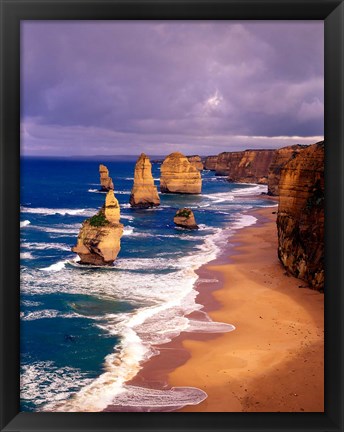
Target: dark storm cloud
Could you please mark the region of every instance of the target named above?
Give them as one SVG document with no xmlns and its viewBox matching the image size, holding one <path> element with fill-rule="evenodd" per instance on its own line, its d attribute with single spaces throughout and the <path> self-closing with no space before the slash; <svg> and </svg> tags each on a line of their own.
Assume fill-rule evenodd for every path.
<svg viewBox="0 0 344 432">
<path fill-rule="evenodd" d="M 97 153 L 137 153 L 142 145 L 150 147 L 155 154 L 164 153 L 161 149 L 178 145 L 190 153 L 213 153 L 247 144 L 251 147 L 272 147 L 290 143 L 287 137 L 298 136 L 310 140 L 323 134 L 323 22 L 115 22 L 25 22 L 22 26 L 22 144 L 24 153 L 58 154 Z M 267 137 L 257 141 L 252 137 Z"/>
</svg>

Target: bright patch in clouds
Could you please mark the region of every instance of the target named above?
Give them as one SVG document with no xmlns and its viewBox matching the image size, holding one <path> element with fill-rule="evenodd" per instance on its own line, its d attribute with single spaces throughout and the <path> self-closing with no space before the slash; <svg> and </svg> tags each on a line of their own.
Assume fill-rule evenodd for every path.
<svg viewBox="0 0 344 432">
<path fill-rule="evenodd" d="M 222 96 L 219 93 L 217 89 L 215 93 L 215 94 L 206 101 L 205 105 L 206 109 L 211 110 L 215 109 L 220 105 L 223 100 Z"/>
</svg>

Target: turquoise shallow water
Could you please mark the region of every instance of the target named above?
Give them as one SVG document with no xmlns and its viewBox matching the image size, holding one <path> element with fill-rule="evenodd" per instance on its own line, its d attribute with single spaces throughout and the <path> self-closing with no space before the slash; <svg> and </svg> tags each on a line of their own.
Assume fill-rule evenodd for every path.
<svg viewBox="0 0 344 432">
<path fill-rule="evenodd" d="M 211 172 L 203 171 L 202 195 L 179 195 L 161 194 L 161 207 L 148 210 L 132 210 L 128 202 L 133 181 L 134 161 L 91 161 L 40 159 L 21 159 L 21 411 L 100 411 L 112 402 L 124 406 L 136 406 L 138 410 L 166 411 L 190 403 L 199 403 L 206 395 L 196 389 L 185 388 L 157 393 L 151 390 L 128 387 L 124 383 L 136 374 L 142 361 L 154 354 L 154 346 L 168 341 L 183 331 L 193 330 L 214 332 L 229 331 L 233 329 L 229 324 L 213 324 L 206 315 L 202 323 L 189 322 L 185 315 L 202 307 L 195 302 L 196 293 L 193 288 L 197 278 L 194 270 L 217 256 L 228 236 L 236 230 L 256 222 L 254 217 L 244 214 L 251 208 L 271 205 L 270 201 L 255 198 L 267 188 L 260 185 L 231 184 Z M 75 244 L 82 221 L 96 212 L 104 204 L 105 194 L 99 192 L 98 163 L 106 163 L 115 184 L 115 193 L 121 205 L 121 222 L 125 225 L 119 257 L 112 268 L 96 268 L 80 266 L 70 248 Z M 184 206 L 191 207 L 200 227 L 199 231 L 188 231 L 174 227 L 173 217 L 177 209 Z M 153 176 L 158 187 L 160 164 L 153 164 Z"/>
</svg>

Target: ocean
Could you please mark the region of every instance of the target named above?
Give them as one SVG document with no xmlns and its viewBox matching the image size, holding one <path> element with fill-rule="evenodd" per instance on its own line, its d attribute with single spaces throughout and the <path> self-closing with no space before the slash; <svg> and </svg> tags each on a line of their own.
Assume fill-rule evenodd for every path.
<svg viewBox="0 0 344 432">
<path fill-rule="evenodd" d="M 207 396 L 202 390 L 189 387 L 161 390 L 148 389 L 127 385 L 128 381 L 136 375 L 144 361 L 157 353 L 156 346 L 169 341 L 184 331 L 217 333 L 236 330 L 230 323 L 215 323 L 204 312 L 202 321 L 190 320 L 185 316 L 203 308 L 197 304 L 195 286 L 198 277 L 195 272 L 199 267 L 217 257 L 230 236 L 237 230 L 255 223 L 256 219 L 247 213 L 250 209 L 271 206 L 271 201 L 257 197 L 268 189 L 265 185 L 233 184 L 209 171 L 202 171 L 203 184 L 201 195 L 160 194 L 161 204 L 158 208 L 146 210 L 131 209 L 128 203 L 133 182 L 135 161 L 109 160 L 105 157 L 98 160 L 47 159 L 21 158 L 21 339 L 21 411 L 102 411 L 112 403 L 123 407 L 136 406 L 138 410 L 169 411 L 190 404 L 198 404 Z M 121 241 L 121 250 L 113 266 L 104 268 L 79 265 L 77 256 L 70 250 L 75 244 L 82 221 L 95 214 L 104 203 L 105 193 L 99 192 L 99 163 L 105 163 L 115 184 L 115 194 L 120 204 L 124 234 Z M 182 207 L 191 207 L 200 230 L 193 231 L 176 228 L 173 222 L 175 211 Z M 160 164 L 153 163 L 152 173 L 159 191 Z"/>
</svg>

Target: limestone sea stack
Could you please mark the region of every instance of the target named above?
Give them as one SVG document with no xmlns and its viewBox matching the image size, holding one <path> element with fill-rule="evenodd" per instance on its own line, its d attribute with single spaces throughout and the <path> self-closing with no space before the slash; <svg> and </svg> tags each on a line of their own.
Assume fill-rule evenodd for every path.
<svg viewBox="0 0 344 432">
<path fill-rule="evenodd" d="M 160 191 L 166 193 L 196 194 L 201 193 L 202 185 L 202 180 L 200 172 L 197 168 L 195 168 L 183 154 L 179 152 L 174 152 L 167 156 L 161 166 Z"/>
<path fill-rule="evenodd" d="M 323 290 L 324 286 L 324 141 L 312 145 L 301 151 L 282 168 L 279 186 L 279 203 L 277 219 L 278 239 L 278 257 L 287 271 L 296 277 L 306 281 L 314 289 Z"/>
<path fill-rule="evenodd" d="M 198 155 L 193 155 L 191 156 L 187 156 L 187 158 L 191 164 L 192 165 L 197 169 L 200 171 L 202 171 L 204 168 L 203 161 L 202 163 L 202 158 Z"/>
<path fill-rule="evenodd" d="M 174 222 L 176 226 L 182 227 L 188 229 L 198 229 L 198 225 L 196 223 L 194 215 L 191 209 L 189 208 L 180 208 L 176 213 L 174 217 Z"/>
<path fill-rule="evenodd" d="M 100 179 L 101 187 L 101 191 L 105 191 L 114 190 L 114 185 L 111 177 L 109 177 L 109 171 L 105 165 L 101 164 L 99 166 Z"/>
<path fill-rule="evenodd" d="M 103 207 L 97 214 L 83 222 L 77 241 L 77 245 L 72 248 L 72 251 L 78 254 L 80 258 L 80 264 L 88 264 L 100 266 L 112 265 L 116 258 L 120 250 L 120 240 L 123 234 L 123 226 L 120 222 L 120 209 L 119 204 L 112 190 L 107 193 L 105 203 Z"/>
<path fill-rule="evenodd" d="M 154 184 L 154 181 L 151 170 L 152 167 L 149 158 L 143 152 L 138 159 L 135 166 L 134 177 L 134 184 L 131 193 L 130 200 L 129 200 L 131 207 L 138 208 L 148 208 L 155 207 L 160 205 L 160 199 L 158 193 L 157 188 Z"/>
</svg>

